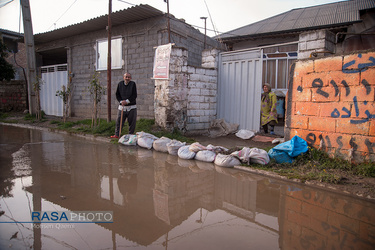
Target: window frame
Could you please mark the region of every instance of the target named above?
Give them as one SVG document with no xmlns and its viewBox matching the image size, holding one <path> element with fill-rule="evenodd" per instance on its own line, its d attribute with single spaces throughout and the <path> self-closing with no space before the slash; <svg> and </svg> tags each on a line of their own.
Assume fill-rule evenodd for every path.
<svg viewBox="0 0 375 250">
<path fill-rule="evenodd" d="M 116 37 L 112 37 L 111 40 L 111 69 L 122 69 L 124 60 L 123 59 L 123 38 L 120 36 Z M 105 71 L 107 70 L 108 48 L 108 39 L 98 39 L 96 42 L 96 64 L 95 66 L 97 71 Z M 103 46 L 107 49 L 101 51 L 105 57 L 105 58 L 102 64 L 100 58 L 100 52 L 101 46 Z M 120 46 L 113 46 L 115 40 L 116 43 L 119 39 L 120 43 Z M 114 53 L 121 56 L 118 58 L 113 57 Z M 113 60 L 118 60 L 116 61 Z"/>
</svg>

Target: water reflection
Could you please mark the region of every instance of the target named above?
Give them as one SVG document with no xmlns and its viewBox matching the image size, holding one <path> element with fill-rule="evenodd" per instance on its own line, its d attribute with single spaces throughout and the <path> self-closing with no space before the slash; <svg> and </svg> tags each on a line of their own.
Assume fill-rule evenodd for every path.
<svg viewBox="0 0 375 250">
<path fill-rule="evenodd" d="M 8 181 L 2 184 L 0 207 L 4 213 L 0 218 L 1 241 L 0 247 L 47 249 L 55 248 L 102 249 L 115 248 L 188 249 L 194 248 L 203 249 L 291 249 L 344 248 L 371 249 L 375 242 L 374 203 L 349 197 L 246 173 L 232 169 L 222 168 L 209 163 L 181 159 L 176 156 L 145 149 L 91 141 L 49 132 L 4 126 L 0 126 L 0 144 L 1 178 Z M 114 211 L 114 224 L 69 224 L 64 228 L 55 224 L 29 224 L 31 211 L 65 211 Z M 17 237 L 10 239 L 17 232 Z"/>
</svg>

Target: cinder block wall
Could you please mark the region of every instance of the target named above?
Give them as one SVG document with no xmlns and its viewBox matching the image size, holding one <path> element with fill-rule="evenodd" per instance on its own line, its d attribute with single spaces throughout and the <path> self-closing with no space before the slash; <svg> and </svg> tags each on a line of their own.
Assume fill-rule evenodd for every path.
<svg viewBox="0 0 375 250">
<path fill-rule="evenodd" d="M 215 64 L 215 60 L 218 50 L 214 49 L 209 51 L 205 51 L 202 56 L 205 67 L 200 67 L 188 66 L 188 51 L 184 48 L 172 47 L 170 59 L 169 80 L 155 80 L 155 103 L 154 107 L 156 124 L 168 130 L 178 129 L 184 133 L 193 134 L 200 134 L 208 131 L 211 121 L 216 118 L 217 74 L 217 70 L 213 67 Z"/>
<path fill-rule="evenodd" d="M 287 111 L 285 129 L 285 139 L 288 140 L 297 135 L 304 139 L 312 146 L 327 151 L 331 157 L 341 157 L 354 162 L 375 161 L 375 52 L 367 52 L 312 60 L 298 61 L 292 66 L 290 75 L 287 99 Z"/>
<path fill-rule="evenodd" d="M 0 81 L 0 111 L 8 112 L 11 111 L 22 111 L 26 110 L 27 104 L 26 102 L 27 98 L 27 94 L 26 85 L 25 81 L 16 80 L 13 80 L 9 81 Z"/>
</svg>

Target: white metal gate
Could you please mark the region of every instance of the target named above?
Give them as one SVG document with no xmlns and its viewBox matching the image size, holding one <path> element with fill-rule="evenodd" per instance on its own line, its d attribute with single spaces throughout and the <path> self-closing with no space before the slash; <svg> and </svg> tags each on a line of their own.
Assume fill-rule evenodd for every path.
<svg viewBox="0 0 375 250">
<path fill-rule="evenodd" d="M 59 116 L 63 116 L 63 100 L 58 96 L 56 96 L 56 92 L 62 90 L 63 85 L 67 86 L 68 79 L 67 70 L 67 64 L 58 64 L 60 65 L 45 66 L 41 67 L 42 73 L 42 77 L 43 83 L 41 87 L 40 95 L 41 109 L 48 115 Z"/>
<path fill-rule="evenodd" d="M 262 80 L 262 52 L 261 48 L 256 50 L 246 50 L 230 52 L 224 52 L 219 55 L 218 99 L 217 102 L 217 119 L 223 119 L 229 123 L 239 124 L 239 128 L 248 130 L 259 131 L 260 125 L 260 115 Z"/>
</svg>

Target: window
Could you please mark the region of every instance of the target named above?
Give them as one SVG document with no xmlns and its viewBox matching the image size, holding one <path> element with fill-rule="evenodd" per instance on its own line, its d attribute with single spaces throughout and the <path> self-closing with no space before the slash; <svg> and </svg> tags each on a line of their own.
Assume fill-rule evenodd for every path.
<svg viewBox="0 0 375 250">
<path fill-rule="evenodd" d="M 111 41 L 111 68 L 114 69 L 118 69 L 122 68 L 122 38 L 113 38 Z M 108 47 L 108 40 L 98 40 L 97 43 L 96 64 L 96 69 L 99 70 L 107 70 Z"/>
<path fill-rule="evenodd" d="M 297 59 L 297 55 L 298 45 L 296 44 L 290 44 L 292 45 L 287 45 L 264 48 L 263 53 L 263 82 L 267 82 L 267 83 L 271 84 L 272 88 L 277 89 L 287 89 L 288 79 L 290 67 L 293 62 Z"/>
</svg>

